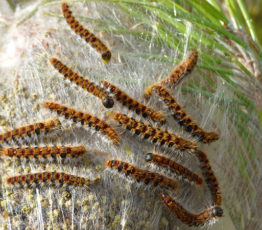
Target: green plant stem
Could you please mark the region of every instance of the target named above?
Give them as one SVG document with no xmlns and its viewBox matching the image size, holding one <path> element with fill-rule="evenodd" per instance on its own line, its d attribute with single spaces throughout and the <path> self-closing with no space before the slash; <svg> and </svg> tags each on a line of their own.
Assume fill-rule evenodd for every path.
<svg viewBox="0 0 262 230">
<path fill-rule="evenodd" d="M 248 28 L 252 38 L 256 43 L 258 40 L 252 20 L 249 15 L 247 11 L 247 9 L 245 5 L 243 0 L 237 0 L 238 5 L 245 20 L 248 26 L 247 28 Z"/>
</svg>

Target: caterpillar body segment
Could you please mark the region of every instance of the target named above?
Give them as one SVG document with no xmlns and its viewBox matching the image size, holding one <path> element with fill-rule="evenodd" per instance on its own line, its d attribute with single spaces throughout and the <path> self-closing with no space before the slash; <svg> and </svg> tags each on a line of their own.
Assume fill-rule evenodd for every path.
<svg viewBox="0 0 262 230">
<path fill-rule="evenodd" d="M 206 183 L 207 184 L 212 196 L 213 205 L 217 205 L 220 206 L 222 202 L 222 196 L 220 190 L 218 181 L 212 168 L 207 156 L 203 151 L 199 150 L 197 150 L 196 154 L 200 162 L 200 166 Z"/>
<path fill-rule="evenodd" d="M 59 126 L 60 126 L 60 122 L 59 119 L 55 118 L 47 121 L 46 121 L 35 123 L 17 128 L 14 129 L 0 134 L 0 144 L 5 142 L 7 143 L 13 140 L 13 141 L 17 141 L 20 138 L 30 137 L 33 135 L 39 135 L 42 133 L 46 133 L 54 129 Z"/>
<path fill-rule="evenodd" d="M 165 117 L 162 113 L 154 111 L 153 109 L 145 105 L 131 97 L 116 86 L 106 81 L 102 80 L 101 82 L 104 86 L 104 87 L 108 89 L 110 93 L 112 93 L 116 99 L 118 101 L 124 106 L 128 107 L 128 109 L 129 109 L 136 112 L 137 114 L 141 114 L 144 118 L 146 118 L 150 119 L 155 122 L 159 122 L 162 124 L 166 122 L 166 118 Z"/>
<path fill-rule="evenodd" d="M 182 79 L 192 71 L 197 63 L 198 57 L 198 51 L 193 49 L 189 51 L 187 59 L 183 61 L 170 73 L 168 77 L 160 81 L 160 85 L 167 86 L 177 85 Z"/>
<path fill-rule="evenodd" d="M 71 27 L 72 31 L 73 31 L 88 43 L 98 52 L 101 54 L 102 60 L 104 63 L 108 63 L 110 61 L 111 57 L 111 52 L 104 44 L 100 39 L 95 36 L 92 32 L 88 30 L 83 26 L 80 23 L 75 17 L 70 9 L 70 7 L 67 2 L 62 2 L 62 4 L 61 6 L 64 17 L 68 25 Z"/>
<path fill-rule="evenodd" d="M 197 185 L 200 186 L 203 184 L 203 179 L 199 176 L 180 164 L 179 164 L 172 160 L 163 156 L 151 153 L 147 153 L 145 159 L 148 162 L 150 162 L 162 167 L 166 168 L 173 172 L 178 176 L 182 176 L 183 179 L 187 179 L 188 181 L 192 182 Z"/>
<path fill-rule="evenodd" d="M 133 133 L 142 137 L 145 139 L 147 139 L 153 143 L 170 148 L 174 148 L 178 150 L 185 151 L 189 151 L 193 152 L 195 151 L 197 146 L 195 142 L 193 142 L 186 140 L 175 134 L 162 130 L 158 128 L 142 122 L 128 116 L 124 114 L 118 113 L 114 113 L 113 117 L 115 121 L 117 121 L 120 125 Z"/>
<path fill-rule="evenodd" d="M 95 83 L 83 77 L 77 73 L 76 73 L 71 69 L 61 62 L 61 61 L 54 57 L 51 57 L 49 60 L 50 64 L 63 75 L 64 75 L 64 78 L 69 80 L 73 83 L 80 87 L 84 90 L 97 97 L 101 100 L 104 107 L 107 108 L 112 108 L 114 104 L 114 102 L 112 98 L 107 94 L 106 90 Z"/>
<path fill-rule="evenodd" d="M 214 222 L 219 218 L 223 216 L 223 210 L 221 207 L 217 206 L 212 207 L 207 209 L 201 213 L 199 214 L 194 214 L 185 209 L 182 205 L 178 203 L 173 199 L 166 193 L 161 193 L 161 198 L 165 204 L 177 217 L 179 219 L 184 223 L 191 227 L 192 226 L 202 226 L 208 223 L 210 223 Z"/>
<path fill-rule="evenodd" d="M 219 139 L 219 135 L 214 132 L 207 132 L 202 129 L 197 123 L 193 121 L 190 117 L 176 101 L 171 95 L 165 88 L 158 84 L 156 84 L 152 86 L 153 92 L 156 92 L 167 106 L 172 113 L 173 117 L 178 123 L 180 125 L 184 128 L 184 130 L 190 133 L 193 137 L 197 137 L 199 141 L 203 142 L 204 143 L 210 143 L 215 141 Z"/>
<path fill-rule="evenodd" d="M 126 162 L 124 162 L 117 160 L 108 160 L 105 164 L 106 168 L 110 168 L 113 169 L 118 170 L 119 173 L 123 173 L 127 176 L 131 177 L 132 178 L 138 182 L 142 182 L 146 184 L 152 184 L 155 186 L 159 186 L 168 189 L 168 188 L 173 190 L 177 188 L 179 184 L 175 181 L 169 178 L 157 173 L 144 170 L 138 168 Z"/>
<path fill-rule="evenodd" d="M 183 61 L 177 66 L 175 68 L 167 77 L 159 81 L 157 84 L 159 84 L 165 87 L 170 86 L 168 87 L 175 86 L 186 76 L 190 73 L 191 73 L 197 63 L 198 57 L 198 51 L 194 49 L 193 49 L 189 51 L 187 59 Z M 148 98 L 151 96 L 152 91 L 154 84 L 150 86 L 145 90 L 145 97 Z"/>
<path fill-rule="evenodd" d="M 44 102 L 42 106 L 60 115 L 62 115 L 67 119 L 72 119 L 74 123 L 75 122 L 77 123 L 78 122 L 82 124 L 80 125 L 87 125 L 91 127 L 95 128 L 95 130 L 100 132 L 107 136 L 112 142 L 113 144 L 117 144 L 119 142 L 120 138 L 113 128 L 112 128 L 104 121 L 99 118 L 92 115 L 93 114 L 85 113 L 81 112 L 69 107 L 52 102 Z"/>
<path fill-rule="evenodd" d="M 67 187 L 67 186 L 74 187 L 86 187 L 97 182 L 97 180 L 91 181 L 89 178 L 81 177 L 65 173 L 59 172 L 50 172 L 46 171 L 44 172 L 34 173 L 21 175 L 12 177 L 8 177 L 6 180 L 6 185 L 11 186 L 18 188 L 28 188 L 26 187 L 32 188 L 46 186 Z"/>
<path fill-rule="evenodd" d="M 154 84 L 153 84 L 149 86 L 145 89 L 144 96 L 146 100 L 147 98 L 147 100 L 152 96 L 152 92 L 153 88 L 156 83 Z"/>
<path fill-rule="evenodd" d="M 42 147 L 38 146 L 34 147 L 29 146 L 31 147 L 15 148 L 4 148 L 0 149 L 0 155 L 12 158 L 20 159 L 21 160 L 25 159 L 26 160 L 38 160 L 42 161 L 46 159 L 50 161 L 56 159 L 60 160 L 65 159 L 69 159 L 78 158 L 86 152 L 86 150 L 84 146 L 64 146 L 46 147 Z"/>
</svg>

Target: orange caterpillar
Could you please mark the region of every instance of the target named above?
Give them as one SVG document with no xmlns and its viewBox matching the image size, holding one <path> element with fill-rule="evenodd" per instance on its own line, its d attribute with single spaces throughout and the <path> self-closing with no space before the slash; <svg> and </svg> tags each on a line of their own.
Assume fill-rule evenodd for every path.
<svg viewBox="0 0 262 230">
<path fill-rule="evenodd" d="M 35 134 L 38 135 L 43 132 L 47 133 L 48 132 L 60 125 L 60 123 L 58 119 L 56 118 L 54 119 L 42 122 L 32 124 L 11 130 L 4 133 L 0 134 L 0 143 L 7 142 L 14 140 L 15 141 L 19 139 L 17 138 L 21 138 L 30 137 Z"/>
<path fill-rule="evenodd" d="M 6 182 L 8 186 L 13 186 L 17 188 L 25 188 L 29 187 L 34 188 L 38 186 L 51 185 L 53 185 L 59 187 L 64 187 L 68 186 L 77 187 L 85 187 L 95 183 L 99 180 L 97 179 L 93 180 L 95 181 L 90 181 L 90 179 L 59 172 L 50 172 L 46 171 L 44 172 L 27 174 L 6 178 Z"/>
<path fill-rule="evenodd" d="M 194 183 L 199 186 L 203 184 L 203 179 L 196 174 L 195 174 L 187 168 L 181 165 L 170 159 L 163 156 L 151 153 L 148 153 L 145 158 L 147 162 L 151 162 L 162 167 L 168 168 L 169 170 L 173 172 L 178 176 L 182 176 L 182 178 L 186 179 Z"/>
<path fill-rule="evenodd" d="M 46 159 L 50 161 L 54 160 L 55 159 L 78 158 L 86 152 L 86 150 L 84 146 L 57 146 L 53 147 L 37 147 L 15 148 L 6 148 L 0 149 L 0 155 L 7 156 L 5 157 L 17 158 L 21 160 L 23 159 L 30 160 L 34 160 L 38 159 L 38 160 L 42 161 Z"/>
<path fill-rule="evenodd" d="M 198 59 L 198 51 L 193 49 L 189 51 L 187 59 L 183 61 L 177 66 L 175 68 L 169 75 L 169 76 L 161 80 L 158 84 L 162 85 L 163 86 L 173 86 L 177 85 L 180 81 L 192 71 L 196 64 Z M 152 88 L 154 87 L 154 84 L 150 86 L 145 90 L 145 97 L 148 98 L 150 97 L 152 92 Z"/>
<path fill-rule="evenodd" d="M 162 130 L 156 127 L 151 126 L 135 119 L 127 116 L 127 115 L 119 113 L 114 113 L 114 117 L 113 118 L 120 124 L 124 127 L 137 135 L 139 135 L 145 139 L 149 140 L 153 143 L 159 144 L 159 145 L 171 148 L 174 148 L 183 151 L 190 151 L 194 152 L 196 149 L 196 143 L 183 139 L 179 136 L 171 133 L 167 131 Z"/>
<path fill-rule="evenodd" d="M 160 174 L 153 172 L 152 172 L 145 170 L 140 169 L 126 162 L 124 162 L 117 160 L 108 160 L 105 164 L 106 168 L 111 168 L 117 170 L 120 172 L 125 173 L 126 176 L 129 176 L 139 182 L 143 182 L 146 184 L 152 184 L 155 186 L 159 186 L 165 188 L 176 189 L 178 185 L 179 184 L 175 181 Z"/>
<path fill-rule="evenodd" d="M 122 105 L 127 107 L 131 110 L 135 111 L 138 114 L 143 114 L 141 115 L 145 118 L 147 117 L 152 120 L 156 122 L 164 123 L 166 122 L 166 118 L 165 117 L 162 113 L 154 111 L 153 109 L 145 105 L 131 97 L 121 90 L 116 86 L 106 81 L 102 80 L 101 82 L 108 90 L 109 88 L 110 93 L 114 94 L 114 95 L 116 99 L 117 100 L 122 103 Z"/>
<path fill-rule="evenodd" d="M 53 57 L 49 59 L 49 60 L 52 66 L 56 69 L 62 74 L 64 75 L 64 78 L 69 80 L 73 83 L 97 97 L 101 100 L 105 108 L 112 108 L 114 104 L 114 102 L 112 98 L 107 94 L 105 89 L 102 88 L 95 83 L 88 80 L 76 73 L 65 65 L 59 60 Z"/>
<path fill-rule="evenodd" d="M 111 53 L 109 49 L 105 46 L 101 40 L 100 40 L 92 33 L 79 23 L 79 22 L 74 16 L 71 11 L 69 6 L 67 2 L 63 2 L 62 5 L 61 5 L 64 17 L 65 18 L 67 23 L 75 33 L 85 40 L 88 43 L 101 54 L 103 62 L 106 63 L 110 61 L 111 57 Z"/>
<path fill-rule="evenodd" d="M 206 143 L 210 143 L 219 139 L 219 136 L 214 132 L 206 132 L 195 123 L 186 113 L 166 89 L 158 84 L 155 84 L 153 87 L 154 92 L 155 92 L 161 97 L 163 101 L 168 107 L 170 111 L 172 111 L 174 119 L 178 121 L 178 122 L 185 130 L 186 131 L 192 134 L 192 136 L 197 137 L 201 142 Z"/>
<path fill-rule="evenodd" d="M 215 221 L 218 217 L 219 218 L 223 216 L 223 210 L 222 208 L 217 206 L 207 209 L 203 212 L 199 214 L 194 214 L 185 209 L 178 203 L 174 200 L 166 193 L 161 193 L 161 198 L 165 204 L 181 221 L 189 226 L 201 226 L 207 223 L 211 223 Z"/>
<path fill-rule="evenodd" d="M 220 206 L 222 202 L 222 198 L 221 193 L 219 187 L 218 181 L 212 169 L 209 161 L 206 154 L 200 150 L 197 150 L 197 155 L 201 165 L 200 168 L 201 166 L 202 173 L 205 179 L 206 184 L 208 185 L 209 189 L 211 192 L 213 203 L 213 205 L 217 205 Z"/>
<path fill-rule="evenodd" d="M 99 131 L 108 137 L 114 143 L 112 144 L 116 144 L 118 143 L 120 139 L 119 135 L 115 132 L 115 130 L 110 127 L 106 122 L 96 117 L 91 114 L 81 112 L 74 109 L 56 103 L 50 102 L 43 102 L 43 107 L 55 112 L 60 115 L 62 115 L 67 119 L 71 119 L 75 122 L 79 122 L 83 125 L 89 125 L 89 127 L 94 127 L 96 131 Z"/>
</svg>

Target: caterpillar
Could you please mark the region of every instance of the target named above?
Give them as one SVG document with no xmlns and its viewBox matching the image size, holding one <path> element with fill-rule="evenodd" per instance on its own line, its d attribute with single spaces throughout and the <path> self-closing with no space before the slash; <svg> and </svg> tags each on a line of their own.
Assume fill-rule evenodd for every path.
<svg viewBox="0 0 262 230">
<path fill-rule="evenodd" d="M 181 221 L 189 226 L 200 226 L 214 221 L 218 218 L 222 217 L 223 215 L 223 210 L 221 207 L 217 206 L 212 207 L 207 209 L 203 212 L 199 214 L 194 214 L 185 209 L 178 203 L 174 200 L 166 193 L 161 193 L 161 198 L 165 204 Z"/>
<path fill-rule="evenodd" d="M 114 104 L 114 102 L 112 98 L 107 94 L 105 89 L 101 88 L 100 86 L 95 83 L 88 80 L 76 73 L 65 65 L 61 61 L 54 57 L 51 57 L 49 60 L 50 64 L 63 75 L 64 75 L 64 78 L 69 80 L 73 83 L 80 87 L 84 90 L 92 94 L 97 97 L 101 100 L 104 107 L 107 108 L 112 108 Z"/>
<path fill-rule="evenodd" d="M 212 169 L 209 161 L 207 157 L 206 153 L 200 150 L 197 150 L 197 155 L 201 165 L 200 165 L 202 172 L 203 175 L 205 179 L 205 181 L 208 186 L 212 196 L 213 205 L 217 205 L 220 206 L 222 202 L 222 198 L 221 193 L 219 187 L 218 181 Z"/>
<path fill-rule="evenodd" d="M 79 23 L 79 21 L 75 18 L 70 9 L 70 7 L 67 2 L 63 2 L 61 6 L 63 14 L 64 17 L 67 23 L 76 34 L 78 35 L 88 43 L 101 54 L 102 60 L 104 63 L 108 63 L 110 61 L 111 57 L 111 51 L 106 47 L 102 41 L 95 36 L 92 32 L 88 30 L 83 26 Z"/>
<path fill-rule="evenodd" d="M 154 92 L 156 92 L 162 99 L 169 109 L 173 114 L 173 118 L 184 128 L 184 130 L 192 134 L 193 137 L 197 137 L 199 141 L 203 142 L 204 143 L 210 143 L 219 139 L 219 136 L 214 132 L 206 132 L 195 122 L 189 117 L 183 109 L 176 101 L 166 89 L 158 84 L 155 84 L 153 87 Z"/>
<path fill-rule="evenodd" d="M 110 93 L 114 94 L 115 97 L 117 101 L 119 101 L 122 105 L 127 107 L 131 110 L 134 111 L 138 114 L 143 114 L 141 115 L 145 118 L 147 117 L 153 121 L 158 122 L 159 122 L 162 124 L 166 122 L 166 118 L 165 117 L 162 113 L 154 111 L 153 109 L 145 105 L 131 97 L 124 92 L 116 86 L 106 81 L 102 80 L 101 82 L 104 86 L 105 88 L 109 89 Z"/>
<path fill-rule="evenodd" d="M 0 155 L 13 158 L 17 158 L 21 160 L 23 159 L 30 160 L 34 160 L 38 159 L 38 160 L 42 161 L 46 159 L 50 161 L 54 159 L 76 158 L 82 155 L 86 152 L 86 150 L 84 146 L 66 146 L 44 147 L 40 147 L 38 146 L 36 147 L 13 148 L 6 148 L 0 149 Z"/>
<path fill-rule="evenodd" d="M 151 126 L 135 119 L 127 116 L 127 115 L 119 113 L 114 113 L 113 117 L 119 124 L 137 135 L 139 135 L 145 139 L 149 140 L 153 143 L 158 144 L 158 145 L 177 149 L 183 151 L 190 151 L 194 152 L 196 149 L 196 143 L 183 139 L 179 136 L 175 134 L 160 129 L 156 127 Z"/>
<path fill-rule="evenodd" d="M 182 176 L 182 178 L 186 179 L 194 183 L 199 186 L 203 184 L 203 179 L 196 174 L 191 171 L 187 168 L 181 165 L 170 159 L 163 156 L 151 153 L 147 153 L 145 159 L 147 162 L 151 162 L 162 167 L 168 168 L 169 170 L 173 172 L 178 176 Z"/>
<path fill-rule="evenodd" d="M 37 123 L 35 123 L 25 126 L 11 130 L 4 133 L 0 134 L 0 143 L 7 142 L 14 140 L 15 141 L 19 139 L 17 138 L 21 138 L 30 137 L 35 134 L 38 135 L 43 132 L 47 133 L 48 132 L 60 125 L 59 119 L 55 118 L 54 119 Z"/>
<path fill-rule="evenodd" d="M 113 128 L 112 128 L 104 121 L 88 113 L 84 113 L 80 111 L 78 111 L 72 108 L 66 107 L 66 106 L 51 102 L 43 102 L 43 107 L 55 112 L 60 115 L 62 115 L 67 119 L 71 119 L 75 122 L 78 122 L 82 124 L 80 125 L 87 125 L 90 127 L 94 127 L 96 131 L 99 131 L 108 137 L 113 143 L 113 144 L 117 144 L 119 142 L 120 138 Z"/>
<path fill-rule="evenodd" d="M 138 182 L 143 182 L 146 184 L 152 184 L 155 186 L 159 186 L 165 188 L 175 189 L 178 187 L 178 183 L 175 181 L 160 174 L 153 172 L 152 172 L 145 170 L 140 169 L 126 162 L 123 162 L 118 160 L 114 160 L 110 159 L 105 164 L 106 168 L 109 168 L 117 170 L 120 172 L 125 173 L 125 175 L 130 177 L 137 181 Z"/>
<path fill-rule="evenodd" d="M 90 179 L 69 174 L 60 172 L 50 172 L 47 171 L 43 172 L 26 174 L 12 177 L 8 177 L 6 180 L 6 185 L 11 186 L 18 188 L 25 188 L 29 187 L 34 188 L 39 186 L 41 187 L 46 185 L 51 186 L 49 185 L 53 185 L 57 187 L 64 187 L 68 186 L 77 187 L 85 187 L 98 182 L 98 178 L 92 181 Z"/>
<path fill-rule="evenodd" d="M 159 81 L 158 84 L 162 85 L 163 86 L 175 86 L 186 76 L 192 71 L 196 64 L 198 59 L 198 51 L 194 49 L 193 49 L 189 51 L 187 59 L 183 61 L 177 66 L 175 68 L 167 77 Z M 145 97 L 148 98 L 151 96 L 153 87 L 154 87 L 154 84 L 150 86 L 145 90 Z"/>
</svg>

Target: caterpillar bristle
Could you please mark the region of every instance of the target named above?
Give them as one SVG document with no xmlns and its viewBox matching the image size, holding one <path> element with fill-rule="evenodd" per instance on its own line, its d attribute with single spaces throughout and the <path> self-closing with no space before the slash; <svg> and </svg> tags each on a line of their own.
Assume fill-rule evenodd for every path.
<svg viewBox="0 0 262 230">
<path fill-rule="evenodd" d="M 86 152 L 86 150 L 84 146 L 63 146 L 47 147 L 43 147 L 37 146 L 33 147 L 29 146 L 30 147 L 12 148 L 2 148 L 0 151 L 0 155 L 12 158 L 16 158 L 22 160 L 24 159 L 29 160 L 41 160 L 39 161 L 45 160 L 62 159 L 71 158 L 71 159 L 80 157 L 82 155 Z"/>
<path fill-rule="evenodd" d="M 20 138 L 30 137 L 33 135 L 39 135 L 42 133 L 47 133 L 52 130 L 61 125 L 59 119 L 55 118 L 53 119 L 46 121 L 35 123 L 17 128 L 14 129 L 0 134 L 0 143 L 7 143 L 11 141 L 16 141 Z"/>
<path fill-rule="evenodd" d="M 172 172 L 173 172 L 178 176 L 182 176 L 183 179 L 187 179 L 188 181 L 192 182 L 197 185 L 200 186 L 203 184 L 203 179 L 199 176 L 191 171 L 187 168 L 166 157 L 156 154 L 151 153 L 147 153 L 145 159 L 146 161 L 150 163 L 154 163 L 154 164 L 168 169 Z"/>
<path fill-rule="evenodd" d="M 46 171 L 44 172 L 34 173 L 19 175 L 20 176 L 9 177 L 6 179 L 6 183 L 8 186 L 12 186 L 18 188 L 27 188 L 27 187 L 31 188 L 47 186 L 66 187 L 66 186 L 75 187 L 86 187 L 92 184 L 93 184 L 97 183 L 98 179 L 91 181 L 89 178 L 81 177 L 65 173 L 59 172 L 50 172 Z"/>
<path fill-rule="evenodd" d="M 155 92 L 160 96 L 162 100 L 167 106 L 172 113 L 173 118 L 183 127 L 185 131 L 189 132 L 193 137 L 197 137 L 200 142 L 206 143 L 210 143 L 215 141 L 219 139 L 219 135 L 214 132 L 207 132 L 202 129 L 197 123 L 193 121 L 190 117 L 176 101 L 171 95 L 165 88 L 158 84 L 156 84 L 152 86 L 153 92 Z"/>
<path fill-rule="evenodd" d="M 102 61 L 107 64 L 111 59 L 111 52 L 104 44 L 100 39 L 95 36 L 92 32 L 88 30 L 83 26 L 80 23 L 75 17 L 70 9 L 70 5 L 66 2 L 62 2 L 61 6 L 64 17 L 67 23 L 70 27 L 72 31 L 73 31 L 83 39 L 94 48 L 98 52 L 101 54 Z"/>
<path fill-rule="evenodd" d="M 142 182 L 146 184 L 152 184 L 155 186 L 159 186 L 165 188 L 174 190 L 178 187 L 178 183 L 175 181 L 169 178 L 164 176 L 164 175 L 149 171 L 140 169 L 126 162 L 124 162 L 117 160 L 108 160 L 105 164 L 106 168 L 110 168 L 113 169 L 118 170 L 119 173 L 123 173 L 127 176 L 131 177 L 132 178 L 138 182 Z"/>
<path fill-rule="evenodd" d="M 184 223 L 191 227 L 192 226 L 202 226 L 208 223 L 212 223 L 213 222 L 218 218 L 222 217 L 223 215 L 223 210 L 221 207 L 217 206 L 212 207 L 207 209 L 201 213 L 199 214 L 194 214 L 185 209 L 184 207 L 173 199 L 165 192 L 166 193 L 161 193 L 161 198 L 166 206 L 176 215 L 178 219 L 179 219 Z"/>
<path fill-rule="evenodd" d="M 91 127 L 95 128 L 95 130 L 100 132 L 105 135 L 111 140 L 113 144 L 117 144 L 119 142 L 120 138 L 113 128 L 112 128 L 104 121 L 97 117 L 96 117 L 89 113 L 85 113 L 81 111 L 78 111 L 72 108 L 52 102 L 45 102 L 41 105 L 43 105 L 43 107 L 55 112 L 60 115 L 62 115 L 67 119 L 71 119 L 72 121 L 77 123 L 78 122 L 82 124 L 80 125 L 87 125 Z"/>
<path fill-rule="evenodd" d="M 68 67 L 55 57 L 51 57 L 49 60 L 50 64 L 63 75 L 64 75 L 64 79 L 68 79 L 69 80 L 73 83 L 80 87 L 84 90 L 97 97 L 101 100 L 102 103 L 105 108 L 112 108 L 114 104 L 113 98 L 109 96 L 104 88 L 102 88 L 94 82 L 91 81 L 83 77 Z"/>
<path fill-rule="evenodd" d="M 154 127 L 150 125 L 137 120 L 124 114 L 118 113 L 114 113 L 113 117 L 115 121 L 116 121 L 123 127 L 135 134 L 142 137 L 142 138 L 150 141 L 155 144 L 162 146 L 169 147 L 167 148 L 172 148 L 183 151 L 189 151 L 193 152 L 195 151 L 197 146 L 196 143 L 186 140 L 175 134 L 160 129 L 156 127 Z"/>
<path fill-rule="evenodd" d="M 112 93 L 116 99 L 118 101 L 124 106 L 128 108 L 130 110 L 134 111 L 138 114 L 140 114 L 145 118 L 147 118 L 155 122 L 159 122 L 159 123 L 163 124 L 166 122 L 166 118 L 163 114 L 152 109 L 152 108 L 145 105 L 131 97 L 115 85 L 106 81 L 102 80 L 101 82 L 104 86 L 104 87 L 108 89 L 110 93 Z"/>
<path fill-rule="evenodd" d="M 217 205 L 220 206 L 222 202 L 222 197 L 219 186 L 218 181 L 215 175 L 207 156 L 203 151 L 199 150 L 197 150 L 196 154 L 200 162 L 200 167 L 206 183 L 207 184 L 212 196 L 212 201 L 213 205 Z"/>
<path fill-rule="evenodd" d="M 198 57 L 198 51 L 194 49 L 193 49 L 188 52 L 188 56 L 186 60 L 183 61 L 173 69 L 173 71 L 165 78 L 161 80 L 157 83 L 155 83 L 146 88 L 145 93 L 145 97 L 148 98 L 151 96 L 154 84 L 158 84 L 166 87 L 168 86 L 170 87 L 175 86 L 181 82 L 184 77 L 191 73 L 197 63 Z"/>
</svg>

